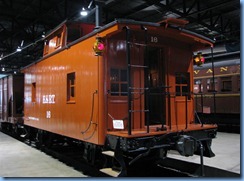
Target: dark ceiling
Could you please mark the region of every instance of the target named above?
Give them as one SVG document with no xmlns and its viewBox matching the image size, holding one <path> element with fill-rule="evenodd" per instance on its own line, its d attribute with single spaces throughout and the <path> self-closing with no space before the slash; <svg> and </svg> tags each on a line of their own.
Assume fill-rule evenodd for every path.
<svg viewBox="0 0 244 181">
<path fill-rule="evenodd" d="M 143 21 L 158 22 L 170 17 L 188 20 L 189 22 L 185 28 L 208 37 L 216 41 L 216 45 L 221 45 L 228 46 L 228 50 L 233 51 L 238 50 L 240 46 L 240 0 L 132 0 L 68 0 L 0 0 L 0 68 L 5 67 L 5 72 L 0 71 L 0 73 L 10 73 L 33 62 L 41 57 L 43 45 L 41 39 L 42 34 L 51 30 L 65 20 L 73 20 L 91 23 L 95 23 L 95 5 L 99 5 L 101 12 L 101 23 L 106 24 L 116 19 L 123 18 Z M 90 5 L 90 12 L 86 18 L 80 16 L 80 11 L 83 7 L 86 8 Z M 23 49 L 21 52 L 16 52 L 18 45 Z"/>
</svg>

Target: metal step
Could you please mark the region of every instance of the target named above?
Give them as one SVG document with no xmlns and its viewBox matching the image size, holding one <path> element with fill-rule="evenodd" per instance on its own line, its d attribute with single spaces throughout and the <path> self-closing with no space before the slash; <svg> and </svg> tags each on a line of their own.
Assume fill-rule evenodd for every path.
<svg viewBox="0 0 244 181">
<path fill-rule="evenodd" d="M 104 173 L 113 177 L 118 177 L 120 173 L 119 171 L 114 170 L 111 168 L 104 168 L 99 170 Z"/>
<path fill-rule="evenodd" d="M 103 151 L 102 154 L 112 157 L 114 157 L 115 154 L 114 151 L 109 150 L 107 151 Z"/>
<path fill-rule="evenodd" d="M 25 138 L 27 135 L 27 133 L 25 134 L 20 135 L 21 138 Z"/>
</svg>

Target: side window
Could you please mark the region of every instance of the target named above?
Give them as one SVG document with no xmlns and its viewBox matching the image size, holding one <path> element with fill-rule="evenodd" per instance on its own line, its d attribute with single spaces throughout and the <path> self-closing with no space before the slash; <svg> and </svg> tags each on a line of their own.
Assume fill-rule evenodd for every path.
<svg viewBox="0 0 244 181">
<path fill-rule="evenodd" d="M 222 84 L 221 87 L 222 85 L 221 91 L 224 92 L 232 91 L 232 82 L 231 77 L 222 77 L 221 80 Z"/>
<path fill-rule="evenodd" d="M 75 74 L 74 72 L 72 73 L 67 74 L 67 101 L 70 102 L 74 102 L 75 100 Z"/>
<path fill-rule="evenodd" d="M 56 48 L 60 47 L 61 43 L 61 33 L 57 35 L 56 40 Z"/>
<path fill-rule="evenodd" d="M 203 91 L 203 89 L 202 80 L 198 79 L 196 80 L 194 80 L 194 93 L 202 93 Z"/>
<path fill-rule="evenodd" d="M 32 103 L 36 102 L 36 83 L 34 83 L 36 82 L 32 83 L 31 93 L 32 91 L 31 98 L 31 102 L 34 102 Z"/>
<path fill-rule="evenodd" d="M 111 94 L 113 96 L 126 96 L 127 94 L 127 70 L 125 69 L 121 69 L 111 68 L 110 73 L 110 78 Z"/>
<path fill-rule="evenodd" d="M 48 54 L 49 50 L 49 41 L 45 41 L 44 44 L 44 55 Z"/>
<path fill-rule="evenodd" d="M 208 80 L 207 78 L 207 91 L 210 92 L 214 92 L 218 90 L 218 83 L 217 78 L 214 79 L 214 83 L 213 80 L 213 78 L 209 78 Z"/>
<path fill-rule="evenodd" d="M 189 96 L 190 88 L 190 76 L 189 72 L 176 72 L 175 75 L 175 88 L 176 96 L 182 96 L 189 95 L 188 98 L 189 100 L 190 98 L 190 94 Z"/>
<path fill-rule="evenodd" d="M 71 42 L 81 37 L 81 33 L 79 29 L 73 28 L 69 28 L 68 31 L 67 38 L 67 42 Z"/>
<path fill-rule="evenodd" d="M 240 91 L 240 76 L 238 76 L 237 79 L 237 90 Z"/>
</svg>

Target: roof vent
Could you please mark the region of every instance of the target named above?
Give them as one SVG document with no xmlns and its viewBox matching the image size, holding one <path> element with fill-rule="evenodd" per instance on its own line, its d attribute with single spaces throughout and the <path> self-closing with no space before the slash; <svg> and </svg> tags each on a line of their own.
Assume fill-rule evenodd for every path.
<svg viewBox="0 0 244 181">
<path fill-rule="evenodd" d="M 169 25 L 180 27 L 184 27 L 185 25 L 189 23 L 189 21 L 181 19 L 172 18 L 168 18 L 168 19 L 163 20 L 159 22 L 158 22 L 161 26 L 165 26 L 166 29 L 168 26 Z"/>
</svg>

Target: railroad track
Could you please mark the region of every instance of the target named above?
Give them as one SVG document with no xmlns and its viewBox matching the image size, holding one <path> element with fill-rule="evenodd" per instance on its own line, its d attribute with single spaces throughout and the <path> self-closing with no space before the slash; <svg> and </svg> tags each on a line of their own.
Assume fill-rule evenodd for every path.
<svg viewBox="0 0 244 181">
<path fill-rule="evenodd" d="M 229 178 L 227 177 L 235 178 L 240 177 L 240 174 L 235 173 L 204 165 L 204 175 L 202 175 L 201 170 L 201 165 L 199 164 L 184 161 L 171 158 L 164 158 L 166 159 L 156 162 L 158 163 L 145 162 L 141 162 L 135 163 L 129 168 L 128 173 L 128 177 L 156 177 L 154 178 L 163 177 L 203 177 L 201 176 L 208 177 L 220 177 Z M 49 148 L 42 146 L 43 147 L 38 147 L 35 142 L 31 140 L 18 137 L 11 133 L 7 133 L 6 131 L 2 131 L 2 132 L 23 142 L 28 145 L 40 150 L 53 157 L 59 160 L 69 166 L 74 168 L 76 170 L 81 172 L 89 177 L 110 177 L 101 172 L 97 169 L 90 165 L 85 162 L 81 155 L 81 151 L 77 145 L 57 144 L 53 145 Z"/>
<path fill-rule="evenodd" d="M 131 166 L 128 171 L 128 177 L 187 177 L 222 177 L 226 178 L 228 177 L 235 178 L 240 177 L 240 174 L 235 173 L 220 169 L 204 165 L 204 175 L 202 175 L 201 170 L 201 165 L 199 164 L 184 161 L 171 158 L 167 158 L 157 163 L 138 162 Z M 71 146 L 54 145 L 52 149 L 43 147 L 41 150 L 50 155 L 58 159 L 64 163 L 72 167 L 77 170 L 82 172 L 86 175 L 92 177 L 110 177 L 102 173 L 97 169 L 87 164 L 80 155 L 79 149 Z"/>
<path fill-rule="evenodd" d="M 161 167 L 166 169 L 178 171 L 182 173 L 184 173 L 190 176 L 191 177 L 210 177 L 215 178 L 213 177 L 224 178 L 235 178 L 239 177 L 240 179 L 240 174 L 239 174 L 232 172 L 231 172 L 217 168 L 204 165 L 204 175 L 202 175 L 201 166 L 200 164 L 184 161 L 171 158 L 166 158 L 166 159 L 158 164 Z"/>
</svg>

